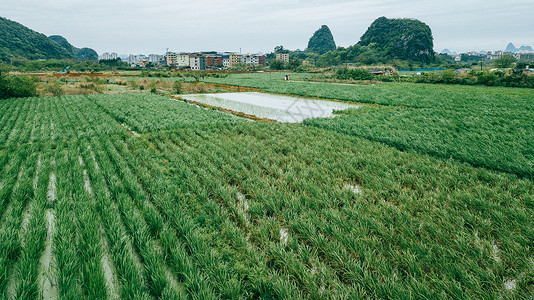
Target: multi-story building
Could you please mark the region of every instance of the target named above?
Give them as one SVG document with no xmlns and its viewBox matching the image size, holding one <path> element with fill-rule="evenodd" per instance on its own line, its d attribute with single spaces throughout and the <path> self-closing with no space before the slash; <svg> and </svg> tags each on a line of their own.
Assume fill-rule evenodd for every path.
<svg viewBox="0 0 534 300">
<path fill-rule="evenodd" d="M 166 65 L 171 66 L 176 66 L 177 64 L 177 58 L 178 54 L 171 52 L 167 52 L 165 56 L 165 61 Z"/>
<path fill-rule="evenodd" d="M 229 67 L 232 67 L 240 63 L 241 63 L 241 55 L 239 54 L 233 54 L 229 55 Z"/>
<path fill-rule="evenodd" d="M 138 63 L 139 60 L 137 56 L 136 55 L 130 54 L 128 57 L 128 62 L 130 65 L 134 65 Z"/>
<path fill-rule="evenodd" d="M 243 64 L 253 64 L 253 56 L 249 54 L 245 54 L 241 55 L 240 59 L 240 63 Z"/>
<path fill-rule="evenodd" d="M 223 55 L 222 58 L 222 64 L 224 68 L 229 68 L 230 66 L 230 56 L 228 55 Z"/>
<path fill-rule="evenodd" d="M 181 67 L 186 67 L 190 65 L 190 55 L 188 54 L 178 54 L 176 58 L 176 66 Z"/>
<path fill-rule="evenodd" d="M 107 60 L 111 59 L 111 57 L 110 53 L 106 53 L 108 52 L 104 53 L 99 57 L 99 60 Z"/>
<path fill-rule="evenodd" d="M 148 55 L 148 61 L 153 64 L 159 64 L 160 60 L 161 62 L 162 56 L 160 55 L 155 54 L 152 54 Z"/>
<path fill-rule="evenodd" d="M 191 70 L 205 70 L 206 68 L 206 59 L 204 56 L 196 55 L 192 55 L 189 57 L 190 61 L 189 65 L 191 68 Z"/>
<path fill-rule="evenodd" d="M 114 52 L 110 54 L 110 59 L 117 59 L 118 58 L 118 54 Z"/>
<path fill-rule="evenodd" d="M 206 58 L 206 67 L 209 68 L 214 68 L 223 66 L 223 57 L 219 55 L 216 55 L 210 54 L 205 56 Z"/>
<path fill-rule="evenodd" d="M 264 55 L 263 55 L 258 54 L 254 55 L 254 64 L 257 65 L 265 66 L 266 62 L 266 56 Z"/>
<path fill-rule="evenodd" d="M 515 55 L 516 59 L 517 59 L 521 61 L 526 61 L 530 62 L 534 61 L 534 52 L 520 52 Z"/>
<path fill-rule="evenodd" d="M 241 56 L 240 63 L 248 65 L 265 65 L 265 55 L 253 54 L 246 54 Z"/>
<path fill-rule="evenodd" d="M 289 61 L 289 54 L 285 53 L 277 53 L 276 55 L 276 59 L 280 61 L 288 63 Z"/>
</svg>

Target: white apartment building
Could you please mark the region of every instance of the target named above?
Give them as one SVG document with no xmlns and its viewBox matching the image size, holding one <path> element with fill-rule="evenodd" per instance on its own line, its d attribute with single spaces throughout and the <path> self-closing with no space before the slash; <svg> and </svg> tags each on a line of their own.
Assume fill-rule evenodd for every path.
<svg viewBox="0 0 534 300">
<path fill-rule="evenodd" d="M 264 55 L 254 54 L 245 54 L 241 56 L 241 62 L 242 64 L 253 65 L 265 65 L 265 57 Z"/>
<path fill-rule="evenodd" d="M 230 57 L 229 55 L 227 56 L 223 56 L 222 59 L 223 67 L 228 68 L 230 67 Z"/>
<path fill-rule="evenodd" d="M 179 54 L 181 55 L 177 55 L 176 60 L 176 66 L 182 67 L 186 67 L 190 65 L 190 56 L 187 54 Z"/>
<path fill-rule="evenodd" d="M 111 53 L 106 52 L 99 56 L 99 60 L 105 60 L 116 59 L 118 58 L 118 54 L 114 52 L 110 54 Z"/>
</svg>

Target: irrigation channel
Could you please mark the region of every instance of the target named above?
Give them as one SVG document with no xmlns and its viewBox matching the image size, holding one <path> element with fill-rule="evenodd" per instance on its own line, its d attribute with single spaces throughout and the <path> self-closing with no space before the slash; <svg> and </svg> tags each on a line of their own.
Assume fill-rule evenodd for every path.
<svg viewBox="0 0 534 300">
<path fill-rule="evenodd" d="M 295 123 L 299 123 L 308 118 L 315 118 L 334 117 L 333 112 L 337 110 L 344 110 L 350 108 L 357 108 L 360 106 L 353 104 L 323 100 L 319 100 L 269 94 L 254 92 L 247 92 L 243 93 L 200 94 L 186 95 L 180 95 L 184 99 L 222 108 L 227 109 L 281 122 Z"/>
</svg>

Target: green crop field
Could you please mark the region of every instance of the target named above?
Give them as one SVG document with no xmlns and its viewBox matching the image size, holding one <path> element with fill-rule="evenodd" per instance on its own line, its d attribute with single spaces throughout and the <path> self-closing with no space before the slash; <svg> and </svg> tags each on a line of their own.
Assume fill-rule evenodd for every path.
<svg viewBox="0 0 534 300">
<path fill-rule="evenodd" d="M 93 299 L 302 299 L 383 299 L 530 299 L 534 293 L 534 183 L 532 179 L 532 94 L 528 90 L 412 85 L 370 86 L 348 86 L 276 81 L 276 74 L 245 74 L 210 80 L 295 95 L 324 97 L 386 105 L 347 112 L 337 118 L 310 120 L 301 125 L 245 121 L 229 114 L 150 94 L 95 95 L 0 100 L 0 294 L 2 298 Z M 495 150 L 486 152 L 481 145 L 484 133 Z M 488 162 L 497 157 L 496 166 Z"/>
<path fill-rule="evenodd" d="M 478 166 L 513 173 L 519 176 L 534 178 L 534 97 L 534 90 L 524 89 L 443 85 L 411 84 L 344 85 L 303 81 L 308 78 L 312 78 L 314 74 L 291 74 L 292 78 L 299 80 L 289 82 L 283 81 L 283 74 L 276 73 L 233 74 L 225 78 L 207 78 L 210 82 L 259 88 L 263 91 L 309 97 L 315 97 L 381 105 L 381 109 L 354 110 L 351 114 L 335 119 L 318 119 L 307 121 L 306 124 L 349 134 L 385 143 L 401 150 L 408 149 L 442 158 L 452 158 Z"/>
</svg>

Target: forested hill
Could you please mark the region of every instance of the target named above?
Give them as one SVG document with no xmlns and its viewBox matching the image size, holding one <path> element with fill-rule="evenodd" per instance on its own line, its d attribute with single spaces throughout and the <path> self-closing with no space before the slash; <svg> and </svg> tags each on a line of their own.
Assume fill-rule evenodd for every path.
<svg viewBox="0 0 534 300">
<path fill-rule="evenodd" d="M 310 39 L 308 45 L 307 50 L 319 54 L 323 54 L 327 52 L 336 50 L 336 45 L 332 34 L 328 26 L 324 25 L 319 29 L 318 29 Z"/>
<path fill-rule="evenodd" d="M 319 67 L 325 67 L 347 63 L 353 63 L 361 65 L 389 64 L 399 67 L 407 68 L 412 65 L 425 66 L 436 62 L 436 56 L 433 47 L 433 41 L 432 32 L 429 26 L 419 20 L 411 19 L 389 19 L 385 17 L 380 17 L 373 22 L 362 36 L 359 42 L 354 45 L 347 47 L 338 47 L 334 50 L 320 55 L 316 52 L 312 54 L 317 56 L 311 58 Z"/>
<path fill-rule="evenodd" d="M 380 17 L 373 22 L 361 38 L 358 45 L 365 46 L 372 45 L 385 56 L 395 59 L 399 59 L 423 62 L 427 63 L 433 60 L 434 56 L 432 31 L 429 26 L 419 20 L 411 19 L 389 19 L 385 17 Z"/>
<path fill-rule="evenodd" d="M 67 41 L 68 40 L 63 37 L 58 35 L 53 35 L 49 37 L 49 38 L 59 44 L 66 49 L 77 58 L 81 60 L 96 60 L 98 59 L 98 55 L 96 51 L 92 49 L 88 48 L 82 48 L 80 49 L 75 47 Z"/>
<path fill-rule="evenodd" d="M 7 61 L 12 58 L 24 58 L 32 60 L 39 59 L 91 59 L 96 53 L 94 50 L 86 48 L 82 49 L 73 48 L 69 50 L 45 35 L 30 29 L 19 23 L 0 17 L 0 61 Z M 80 58 L 76 53 L 82 51 L 87 58 Z"/>
</svg>

